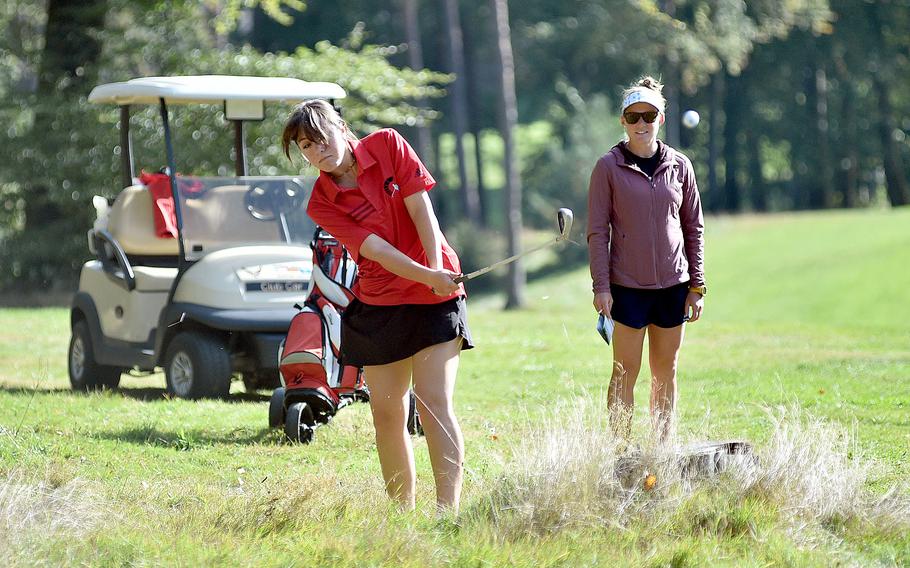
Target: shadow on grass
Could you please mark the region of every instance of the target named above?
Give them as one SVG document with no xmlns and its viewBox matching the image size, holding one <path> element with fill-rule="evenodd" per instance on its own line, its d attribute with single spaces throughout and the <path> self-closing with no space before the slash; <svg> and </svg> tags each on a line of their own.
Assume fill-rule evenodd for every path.
<svg viewBox="0 0 910 568">
<path fill-rule="evenodd" d="M 147 402 L 154 401 L 165 401 L 176 400 L 164 388 L 146 387 L 138 388 L 119 388 L 113 391 L 114 394 L 118 393 L 125 397 Z M 232 404 L 243 403 L 255 403 L 266 402 L 270 400 L 271 393 L 267 394 L 256 392 L 251 393 L 245 392 L 231 393 L 227 398 L 221 399 L 215 399 L 219 401 Z"/>
<path fill-rule="evenodd" d="M 119 388 L 103 392 L 102 396 L 106 395 L 112 397 L 117 396 L 147 402 L 169 402 L 176 399 L 167 394 L 166 389 L 151 387 L 141 387 L 139 388 Z M 15 387 L 10 386 L 0 386 L 0 391 L 16 396 L 33 396 L 37 394 L 51 394 L 68 395 L 76 397 L 85 396 L 91 396 L 96 393 L 88 393 L 78 392 L 66 387 L 48 388 Z M 231 404 L 246 403 L 260 403 L 269 401 L 272 393 L 266 394 L 259 392 L 249 393 L 245 392 L 231 393 L 227 398 L 217 401 Z"/>
<path fill-rule="evenodd" d="M 96 438 L 141 445 L 171 448 L 180 451 L 189 451 L 217 445 L 254 445 L 273 442 L 277 445 L 279 441 L 278 430 L 267 428 L 239 427 L 227 432 L 213 432 L 208 430 L 179 428 L 175 430 L 161 429 L 155 425 L 146 425 L 121 431 L 113 432 L 98 432 L 92 435 Z"/>
</svg>

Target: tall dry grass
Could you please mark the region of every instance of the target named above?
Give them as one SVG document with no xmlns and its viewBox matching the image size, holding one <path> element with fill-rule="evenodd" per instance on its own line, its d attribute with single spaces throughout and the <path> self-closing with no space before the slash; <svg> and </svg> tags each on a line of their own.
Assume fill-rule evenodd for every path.
<svg viewBox="0 0 910 568">
<path fill-rule="evenodd" d="M 30 557 L 29 550 L 40 545 L 41 541 L 51 537 L 58 542 L 83 538 L 98 527 L 111 520 L 113 514 L 110 506 L 88 482 L 78 479 L 56 482 L 51 475 L 49 479 L 38 482 L 27 481 L 24 474 L 13 471 L 0 478 L 0 557 L 10 560 L 14 558 L 25 559 Z"/>
<path fill-rule="evenodd" d="M 863 456 L 852 430 L 812 417 L 795 406 L 767 411 L 771 437 L 748 456 L 736 456 L 724 462 L 721 472 L 694 466 L 686 450 L 696 440 L 677 437 L 661 445 L 648 438 L 648 425 L 636 424 L 638 435 L 628 446 L 611 433 L 605 397 L 584 397 L 559 403 L 551 418 L 535 424 L 528 423 L 520 448 L 514 447 L 498 475 L 478 489 L 483 492 L 482 504 L 469 513 L 494 522 L 500 535 L 519 538 L 529 533 L 546 534 L 570 528 L 597 526 L 627 530 L 639 526 L 661 526 L 671 532 L 689 533 L 699 530 L 692 511 L 708 505 L 713 510 L 726 503 L 736 514 L 776 519 L 780 526 L 825 528 L 861 525 L 871 530 L 899 534 L 910 529 L 910 495 L 906 487 L 894 488 L 883 495 L 872 493 L 867 487 L 878 465 Z M 744 518 L 741 524 L 749 531 L 753 520 Z"/>
</svg>

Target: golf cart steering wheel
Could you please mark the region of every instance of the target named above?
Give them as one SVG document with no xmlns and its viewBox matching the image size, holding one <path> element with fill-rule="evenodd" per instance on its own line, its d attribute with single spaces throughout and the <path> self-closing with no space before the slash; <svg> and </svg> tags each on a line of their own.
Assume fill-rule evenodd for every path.
<svg viewBox="0 0 910 568">
<path fill-rule="evenodd" d="M 245 195 L 244 201 L 250 215 L 259 221 L 274 221 L 277 215 L 283 212 L 298 209 L 303 203 L 307 192 L 300 180 L 295 178 L 290 180 L 284 180 L 268 185 L 252 185 Z"/>
</svg>

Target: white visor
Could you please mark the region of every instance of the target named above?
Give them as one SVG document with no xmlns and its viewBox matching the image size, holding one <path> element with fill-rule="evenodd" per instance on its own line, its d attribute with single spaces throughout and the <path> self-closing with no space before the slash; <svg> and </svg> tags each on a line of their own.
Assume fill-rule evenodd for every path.
<svg viewBox="0 0 910 568">
<path fill-rule="evenodd" d="M 652 89 L 643 87 L 640 87 L 630 93 L 623 99 L 621 107 L 621 113 L 625 111 L 629 106 L 638 102 L 646 103 L 651 105 L 660 112 L 664 112 L 664 101 L 661 95 Z"/>
</svg>

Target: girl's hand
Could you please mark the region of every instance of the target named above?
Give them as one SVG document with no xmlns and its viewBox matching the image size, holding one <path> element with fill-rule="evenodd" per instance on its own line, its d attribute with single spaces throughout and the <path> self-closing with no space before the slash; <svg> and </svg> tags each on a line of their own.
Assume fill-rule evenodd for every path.
<svg viewBox="0 0 910 568">
<path fill-rule="evenodd" d="M 460 286 L 454 280 L 459 274 L 446 269 L 441 269 L 437 270 L 432 270 L 425 283 L 429 286 L 434 294 L 441 296 L 448 296 L 458 291 Z"/>
<path fill-rule="evenodd" d="M 613 301 L 611 293 L 607 292 L 601 292 L 594 295 L 593 305 L 597 312 L 611 317 L 611 312 Z"/>
<path fill-rule="evenodd" d="M 687 321 L 691 323 L 697 321 L 700 317 L 702 315 L 704 302 L 704 297 L 700 294 L 696 292 L 689 292 L 685 302 L 684 313 Z"/>
</svg>

